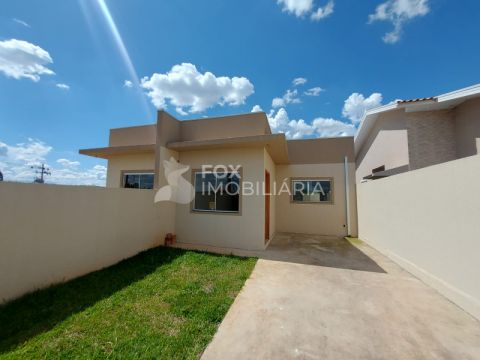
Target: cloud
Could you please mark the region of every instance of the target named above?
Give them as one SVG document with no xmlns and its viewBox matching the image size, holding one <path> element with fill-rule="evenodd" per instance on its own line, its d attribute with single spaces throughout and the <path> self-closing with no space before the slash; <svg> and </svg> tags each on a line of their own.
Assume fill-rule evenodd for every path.
<svg viewBox="0 0 480 360">
<path fill-rule="evenodd" d="M 354 124 L 358 124 L 361 120 L 366 110 L 377 107 L 382 104 L 382 94 L 378 93 L 373 93 L 366 99 L 363 94 L 353 93 L 345 100 L 342 112 L 343 116 L 351 120 Z"/>
<path fill-rule="evenodd" d="M 67 159 L 63 158 L 59 159 L 56 162 L 63 166 L 63 167 L 70 168 L 78 167 L 80 164 L 80 162 L 76 161 L 71 161 Z"/>
<path fill-rule="evenodd" d="M 278 4 L 283 6 L 282 11 L 292 14 L 293 14 L 298 17 L 302 17 L 307 14 L 311 12 L 313 7 L 313 0 L 277 0 Z"/>
<path fill-rule="evenodd" d="M 64 90 L 69 90 L 70 88 L 70 86 L 66 84 L 62 83 L 58 83 L 57 82 L 56 87 L 61 89 Z"/>
<path fill-rule="evenodd" d="M 0 41 L 0 72 L 2 72 L 8 77 L 16 79 L 27 78 L 35 82 L 39 81 L 41 75 L 51 75 L 55 74 L 52 70 L 46 67 L 46 65 L 52 64 L 53 60 L 48 52 L 40 47 L 26 41 L 13 39 Z"/>
<path fill-rule="evenodd" d="M 133 82 L 129 80 L 125 80 L 124 83 L 124 85 L 122 86 L 129 88 L 133 87 Z"/>
<path fill-rule="evenodd" d="M 106 176 L 106 167 L 98 164 L 88 169 L 82 169 L 79 162 L 66 159 L 59 159 L 55 162 L 60 165 L 60 168 L 48 165 L 47 157 L 53 149 L 52 147 L 39 140 L 29 138 L 27 142 L 19 143 L 15 145 L 9 145 L 0 141 L 0 168 L 6 181 L 33 182 L 35 175 L 35 170 L 30 167 L 33 166 L 43 164 L 50 168 L 51 175 L 46 178 L 46 182 L 51 183 L 73 185 L 90 185 L 105 186 Z"/>
<path fill-rule="evenodd" d="M 292 84 L 293 86 L 297 86 L 304 85 L 307 81 L 307 79 L 302 77 L 298 77 L 298 78 L 293 79 Z"/>
<path fill-rule="evenodd" d="M 316 11 L 314 9 L 315 5 L 313 0 L 277 0 L 277 4 L 282 5 L 282 11 L 293 14 L 297 17 L 302 18 L 309 14 L 311 20 L 318 21 L 327 17 L 333 14 L 334 8 L 334 1 L 330 0 L 325 6 L 319 6 Z"/>
<path fill-rule="evenodd" d="M 261 107 L 258 105 L 254 105 L 251 111 L 252 112 L 261 112 L 263 111 Z"/>
<path fill-rule="evenodd" d="M 369 15 L 369 23 L 372 23 L 376 21 L 387 21 L 392 23 L 394 27 L 392 31 L 385 34 L 382 40 L 386 43 L 392 44 L 398 42 L 400 39 L 403 31 L 403 27 L 406 22 L 416 17 L 422 17 L 429 13 L 430 10 L 428 0 L 389 0 L 377 6 L 374 14 Z"/>
<path fill-rule="evenodd" d="M 312 125 L 316 130 L 317 134 L 321 137 L 328 137 L 349 136 L 353 136 L 357 130 L 355 125 L 330 118 L 324 118 L 320 117 L 313 120 Z"/>
<path fill-rule="evenodd" d="M 146 77 L 142 79 L 141 85 L 144 89 L 148 90 L 147 94 L 150 98 L 153 104 L 158 108 L 165 108 L 169 105 L 173 105 L 179 113 L 194 113 L 201 112 L 216 105 L 239 105 L 244 104 L 247 97 L 254 93 L 254 86 L 246 77 L 231 77 L 222 76 L 218 77 L 210 72 L 200 73 L 194 64 L 186 63 L 182 64 L 173 66 L 170 71 L 163 73 L 154 73 L 150 78 Z"/>
<path fill-rule="evenodd" d="M 17 18 L 13 18 L 12 21 L 13 21 L 24 26 L 25 27 L 30 28 L 31 26 L 26 22 L 22 20 Z"/>
<path fill-rule="evenodd" d="M 338 120 L 323 118 L 320 117 L 313 120 L 311 124 L 302 119 L 296 120 L 290 119 L 287 112 L 284 108 L 280 108 L 277 112 L 271 110 L 267 117 L 273 133 L 285 133 L 285 136 L 289 139 L 299 139 L 307 137 L 322 137 L 345 136 L 350 136 L 354 134 L 356 130 L 356 126 Z"/>
<path fill-rule="evenodd" d="M 277 97 L 272 100 L 272 107 L 276 108 L 281 107 L 283 107 L 290 103 L 295 104 L 301 103 L 300 97 L 299 99 L 298 96 L 298 92 L 297 88 L 292 90 L 288 89 L 282 98 Z"/>
<path fill-rule="evenodd" d="M 334 1 L 330 0 L 325 6 L 321 7 L 319 7 L 316 11 L 311 14 L 311 19 L 315 21 L 319 21 L 328 17 L 332 15 L 334 11 Z"/>
<path fill-rule="evenodd" d="M 319 96 L 319 94 L 323 91 L 325 91 L 320 87 L 314 87 L 305 91 L 304 94 L 307 96 Z"/>
</svg>

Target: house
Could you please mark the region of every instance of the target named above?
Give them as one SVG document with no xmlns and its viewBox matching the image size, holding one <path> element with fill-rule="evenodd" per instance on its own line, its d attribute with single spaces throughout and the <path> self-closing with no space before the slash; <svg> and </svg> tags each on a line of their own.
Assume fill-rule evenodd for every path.
<svg viewBox="0 0 480 360">
<path fill-rule="evenodd" d="M 437 96 L 412 100 L 403 100 L 367 111 L 363 119 L 355 139 L 356 173 L 356 182 L 388 176 L 445 162 L 478 154 L 480 150 L 480 84 Z"/>
<path fill-rule="evenodd" d="M 266 115 L 262 112 L 229 116 L 180 121 L 165 111 L 158 111 L 156 124 L 114 129 L 110 129 L 109 147 L 79 150 L 81 154 L 108 159 L 107 187 L 114 188 L 159 189 L 171 185 L 172 178 L 166 179 L 165 172 L 170 173 L 169 166 L 177 167 L 184 181 L 189 181 L 192 185 L 193 200 L 189 203 L 162 202 L 174 215 L 174 229 L 179 243 L 226 248 L 257 250 L 265 249 L 276 232 L 290 232 L 342 236 L 357 234 L 354 150 L 353 137 L 346 137 L 296 140 L 287 140 L 284 134 L 272 134 Z M 205 187 L 222 185 L 226 178 L 238 192 L 204 192 Z M 172 157 L 179 165 L 171 164 Z"/>
</svg>

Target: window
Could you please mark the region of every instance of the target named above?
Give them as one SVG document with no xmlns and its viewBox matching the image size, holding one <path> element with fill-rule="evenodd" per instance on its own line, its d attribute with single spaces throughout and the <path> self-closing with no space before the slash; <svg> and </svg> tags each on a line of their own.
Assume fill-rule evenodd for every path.
<svg viewBox="0 0 480 360">
<path fill-rule="evenodd" d="M 123 173 L 123 188 L 149 189 L 153 189 L 154 179 L 154 173 L 137 173 L 129 172 L 127 173 Z"/>
<path fill-rule="evenodd" d="M 331 179 L 317 178 L 315 179 L 292 179 L 292 202 L 303 203 L 333 203 L 333 184 Z"/>
<path fill-rule="evenodd" d="M 193 205 L 193 211 L 206 212 L 214 212 L 237 213 L 239 212 L 240 192 L 240 175 L 237 173 L 194 172 L 194 177 L 195 197 Z"/>
</svg>

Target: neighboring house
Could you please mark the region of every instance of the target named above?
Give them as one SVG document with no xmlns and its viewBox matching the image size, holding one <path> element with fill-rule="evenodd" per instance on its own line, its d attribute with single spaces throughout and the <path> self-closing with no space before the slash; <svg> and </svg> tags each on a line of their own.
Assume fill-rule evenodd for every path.
<svg viewBox="0 0 480 360">
<path fill-rule="evenodd" d="M 457 159 L 478 154 L 480 150 L 480 85 L 477 85 L 434 97 L 420 99 L 399 101 L 367 111 L 355 139 L 356 173 L 357 184 L 363 180 L 374 179 L 421 168 Z"/>
<path fill-rule="evenodd" d="M 266 115 L 262 112 L 220 117 L 181 121 L 164 111 L 159 111 L 156 124 L 115 129 L 110 130 L 109 147 L 80 150 L 82 154 L 108 159 L 107 187 L 114 188 L 126 187 L 131 188 L 160 189 L 168 183 L 164 175 L 164 163 L 172 157 L 178 161 L 180 167 L 189 166 L 188 171 L 182 171 L 184 179 L 190 181 L 196 189 L 194 199 L 190 204 L 164 203 L 175 216 L 175 231 L 178 242 L 229 248 L 254 249 L 264 249 L 275 232 L 286 232 L 319 234 L 340 236 L 357 234 L 354 150 L 352 137 L 329 138 L 298 140 L 286 140 L 285 134 L 272 134 Z M 202 165 L 231 165 L 239 170 L 241 181 L 235 178 L 235 172 L 228 173 L 228 178 L 240 183 L 240 194 L 214 194 L 210 197 L 201 193 L 202 185 L 222 182 L 222 172 L 209 171 L 202 173 Z M 245 181 L 261 187 L 264 181 L 274 196 L 266 194 L 248 195 L 249 189 L 243 187 Z M 284 183 L 292 195 L 280 189 Z"/>
</svg>

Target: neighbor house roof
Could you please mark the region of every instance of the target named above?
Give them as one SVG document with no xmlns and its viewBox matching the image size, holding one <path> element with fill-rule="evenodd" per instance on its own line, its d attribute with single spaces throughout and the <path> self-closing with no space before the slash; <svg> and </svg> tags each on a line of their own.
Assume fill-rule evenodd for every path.
<svg viewBox="0 0 480 360">
<path fill-rule="evenodd" d="M 399 110 L 403 110 L 407 112 L 428 111 L 450 109 L 455 107 L 467 100 L 473 98 L 480 97 L 480 84 L 479 84 L 468 87 L 444 94 L 433 97 L 421 98 L 409 100 L 398 100 L 389 104 L 368 110 L 364 115 L 354 141 L 355 153 L 358 154 L 378 118 L 384 113 Z"/>
</svg>

